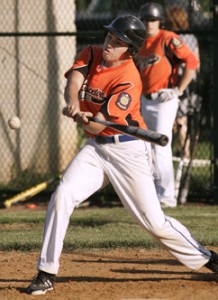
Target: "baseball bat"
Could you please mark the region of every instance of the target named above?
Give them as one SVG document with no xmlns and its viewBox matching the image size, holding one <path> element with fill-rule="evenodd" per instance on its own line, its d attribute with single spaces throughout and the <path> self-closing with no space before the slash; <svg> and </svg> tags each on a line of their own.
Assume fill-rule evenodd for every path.
<svg viewBox="0 0 218 300">
<path fill-rule="evenodd" d="M 178 199 L 180 188 L 182 176 L 184 164 L 185 164 L 185 157 L 186 159 L 185 152 L 185 148 L 187 144 L 188 138 L 189 135 L 187 134 L 186 136 L 184 145 L 182 150 L 182 154 L 179 161 L 176 171 L 175 178 L 175 200 L 176 198 L 178 203 Z"/>
<path fill-rule="evenodd" d="M 119 131 L 123 133 L 134 137 L 148 142 L 156 144 L 161 146 L 165 146 L 168 142 L 168 138 L 166 135 L 149 130 L 145 130 L 135 126 L 131 126 L 123 125 L 116 123 L 108 121 L 101 120 L 96 118 L 97 117 L 88 117 L 89 121 L 93 121 L 94 122 L 99 123 L 108 127 L 110 127 Z"/>
<path fill-rule="evenodd" d="M 186 174 L 185 172 L 183 183 L 181 186 L 180 193 L 179 191 L 178 201 L 180 204 L 184 204 L 187 202 L 187 198 L 189 190 L 189 186 L 191 177 L 193 162 L 195 155 L 196 149 L 198 142 L 200 134 L 200 126 L 198 126 L 198 127 L 195 134 L 193 144 L 190 158 L 189 163 L 187 167 Z M 201 122 L 200 123 L 201 125 Z"/>
<path fill-rule="evenodd" d="M 22 202 L 27 200 L 44 190 L 51 184 L 61 177 L 61 175 L 57 176 L 59 177 L 55 177 L 43 182 L 25 190 L 12 197 L 5 200 L 3 204 L 4 204 L 5 208 L 9 208 L 14 204 L 18 202 Z"/>
</svg>

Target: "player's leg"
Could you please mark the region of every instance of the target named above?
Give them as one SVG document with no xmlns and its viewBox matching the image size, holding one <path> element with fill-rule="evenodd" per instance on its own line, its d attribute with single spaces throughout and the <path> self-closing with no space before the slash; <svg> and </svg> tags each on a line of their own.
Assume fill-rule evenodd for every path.
<svg viewBox="0 0 218 300">
<path fill-rule="evenodd" d="M 146 123 L 147 123 L 149 129 L 162 133 L 167 135 L 169 139 L 169 143 L 164 147 L 156 145 L 152 145 L 153 162 L 154 166 L 155 184 L 158 195 L 160 202 L 164 205 L 173 207 L 177 205 L 174 195 L 174 173 L 172 155 L 172 148 L 171 144 L 172 138 L 172 132 L 175 119 L 178 107 L 178 98 L 175 98 L 167 102 L 162 103 L 158 100 L 150 101 L 142 99 L 142 113 Z"/>
<path fill-rule="evenodd" d="M 117 162 L 116 166 L 111 166 L 109 174 L 110 181 L 122 202 L 130 214 L 146 231 L 152 235 L 157 242 L 183 264 L 192 269 L 198 269 L 204 265 L 209 261 L 211 253 L 196 241 L 186 227 L 176 220 L 165 215 L 161 208 L 152 177 L 151 164 L 149 152 L 145 145 L 149 145 L 140 141 L 136 142 L 128 142 L 128 157 L 126 154 L 126 149 L 121 146 L 119 148 L 119 159 L 117 156 L 116 149 L 111 149 L 111 159 L 113 159 L 113 155 L 117 157 Z M 126 171 L 131 168 L 131 173 Z"/>
<path fill-rule="evenodd" d="M 38 265 L 39 269 L 46 271 L 46 272 L 55 274 L 58 272 L 59 264 L 59 258 L 62 248 L 65 235 L 68 225 L 70 217 L 75 207 L 91 195 L 100 188 L 105 185 L 107 179 L 105 176 L 104 172 L 100 166 L 99 160 L 94 147 L 90 145 L 86 145 L 76 156 L 69 165 L 64 173 L 56 190 L 52 196 L 48 208 L 42 250 L 40 256 Z"/>
<path fill-rule="evenodd" d="M 58 186 L 52 196 L 48 205 L 41 252 L 38 261 L 38 270 L 43 271 L 38 273 L 36 280 L 31 283 L 27 290 L 27 292 L 34 295 L 43 294 L 48 290 L 52 288 L 51 277 L 50 279 L 51 274 L 57 274 L 59 269 L 59 260 L 63 247 L 63 243 L 68 226 L 70 217 L 75 207 L 76 206 L 86 199 L 96 191 L 108 183 L 108 179 L 105 175 L 101 165 L 99 157 L 93 145 L 88 144 L 78 153 L 69 165 L 63 175 Z"/>
</svg>

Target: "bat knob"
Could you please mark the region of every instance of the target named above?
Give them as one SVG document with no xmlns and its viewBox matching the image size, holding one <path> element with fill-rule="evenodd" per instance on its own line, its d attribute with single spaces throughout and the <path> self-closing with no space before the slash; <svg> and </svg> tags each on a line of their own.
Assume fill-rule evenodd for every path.
<svg viewBox="0 0 218 300">
<path fill-rule="evenodd" d="M 169 140 L 169 139 L 166 135 L 162 135 L 160 139 L 160 142 L 161 146 L 166 146 L 168 144 Z"/>
</svg>

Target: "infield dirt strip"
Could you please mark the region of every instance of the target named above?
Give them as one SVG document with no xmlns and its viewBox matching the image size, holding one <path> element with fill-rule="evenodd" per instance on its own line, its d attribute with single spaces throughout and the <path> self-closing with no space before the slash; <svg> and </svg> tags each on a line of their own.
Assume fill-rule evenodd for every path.
<svg viewBox="0 0 218 300">
<path fill-rule="evenodd" d="M 181 300 L 190 300 L 194 299 L 203 300 L 218 300 L 218 275 L 214 274 L 205 268 L 197 272 L 191 271 L 187 268 L 181 265 L 165 251 L 162 250 L 116 249 L 109 251 L 96 251 L 63 253 L 61 259 L 61 265 L 54 291 L 48 292 L 43 296 L 33 296 L 25 294 L 25 289 L 33 277 L 36 273 L 36 264 L 38 253 L 34 252 L 0 252 L 0 300 L 7 300 L 36 299 L 81 300 L 141 300 L 145 299 L 160 300 L 170 299 Z M 218 252 L 218 247 L 211 249 Z"/>
</svg>

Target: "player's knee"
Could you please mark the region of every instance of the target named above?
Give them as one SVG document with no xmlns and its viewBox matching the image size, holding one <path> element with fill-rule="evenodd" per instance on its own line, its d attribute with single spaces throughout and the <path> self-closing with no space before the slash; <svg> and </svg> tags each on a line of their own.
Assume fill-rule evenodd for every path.
<svg viewBox="0 0 218 300">
<path fill-rule="evenodd" d="M 165 236 L 164 235 L 164 223 L 160 222 L 158 221 L 159 220 L 155 221 L 151 223 L 150 222 L 150 226 L 149 230 L 151 234 L 157 237 Z"/>
<path fill-rule="evenodd" d="M 64 211 L 66 213 L 71 213 L 73 210 L 75 206 L 76 201 L 72 194 L 72 193 L 69 192 L 69 187 L 66 186 L 66 184 L 59 184 L 52 196 L 54 204 L 55 209 L 60 212 L 60 211 Z"/>
</svg>

